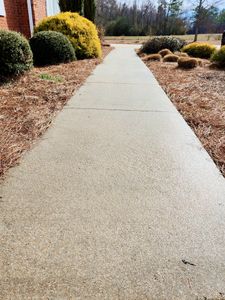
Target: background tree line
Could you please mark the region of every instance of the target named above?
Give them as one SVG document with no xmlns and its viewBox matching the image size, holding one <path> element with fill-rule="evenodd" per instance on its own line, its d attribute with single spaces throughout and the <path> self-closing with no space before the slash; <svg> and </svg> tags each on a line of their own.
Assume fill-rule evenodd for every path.
<svg viewBox="0 0 225 300">
<path fill-rule="evenodd" d="M 221 33 L 225 28 L 225 8 L 221 10 L 217 5 L 220 1 L 200 0 L 194 0 L 193 5 L 191 10 L 185 11 L 183 7 L 183 0 L 159 0 L 157 6 L 153 0 L 143 0 L 138 6 L 136 0 L 130 5 L 114 0 L 97 0 L 96 7 L 96 22 L 98 26 L 102 26 L 105 30 L 106 35 L 112 35 L 116 36 L 127 35 L 168 35 L 173 34 L 180 35 L 188 33 L 196 33 L 196 38 L 198 33 Z"/>
</svg>

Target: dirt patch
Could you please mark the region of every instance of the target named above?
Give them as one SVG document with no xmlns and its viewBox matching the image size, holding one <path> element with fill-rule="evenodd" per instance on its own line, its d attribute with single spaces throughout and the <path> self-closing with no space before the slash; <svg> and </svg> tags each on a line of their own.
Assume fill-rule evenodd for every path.
<svg viewBox="0 0 225 300">
<path fill-rule="evenodd" d="M 175 105 L 184 118 L 194 131 L 208 152 L 225 177 L 225 88 L 225 70 L 211 69 L 210 70 L 208 61 L 204 61 L 204 67 L 200 67 L 190 70 L 184 70 L 178 69 L 176 63 L 148 62 L 146 64 L 153 73 L 171 100 Z"/>
<path fill-rule="evenodd" d="M 43 134 L 50 125 L 57 112 L 61 110 L 74 93 L 84 82 L 86 78 L 90 75 L 93 70 L 102 60 L 100 59 L 90 59 L 77 61 L 67 64 L 63 64 L 40 68 L 35 68 L 30 72 L 18 79 L 9 83 L 1 84 L 0 89 L 0 178 L 2 178 L 8 169 L 18 163 L 19 159 L 26 150 L 30 149 L 35 140 Z M 103 50 L 103 58 L 113 49 L 111 47 L 105 47 Z"/>
</svg>

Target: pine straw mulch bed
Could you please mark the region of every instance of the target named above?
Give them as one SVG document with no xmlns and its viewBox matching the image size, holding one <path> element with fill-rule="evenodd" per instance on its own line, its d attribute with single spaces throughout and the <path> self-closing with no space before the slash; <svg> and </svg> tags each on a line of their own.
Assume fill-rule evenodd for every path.
<svg viewBox="0 0 225 300">
<path fill-rule="evenodd" d="M 100 59 L 87 59 L 65 64 L 40 68 L 35 68 L 30 72 L 15 80 L 8 83 L 0 84 L 0 178 L 2 179 L 8 169 L 18 163 L 19 159 L 26 150 L 30 149 L 35 140 L 43 134 L 50 125 L 57 112 L 60 111 L 74 93 L 84 82 L 86 78 L 90 75 L 93 70 L 102 60 Z M 103 58 L 113 49 L 109 47 L 103 47 Z"/>
<path fill-rule="evenodd" d="M 210 68 L 209 62 L 205 61 L 204 63 L 204 67 L 200 67 L 190 70 L 184 70 L 177 68 L 177 63 L 149 62 L 146 63 L 149 68 L 153 73 L 171 100 L 198 137 L 225 177 L 225 70 L 220 69 Z"/>
</svg>

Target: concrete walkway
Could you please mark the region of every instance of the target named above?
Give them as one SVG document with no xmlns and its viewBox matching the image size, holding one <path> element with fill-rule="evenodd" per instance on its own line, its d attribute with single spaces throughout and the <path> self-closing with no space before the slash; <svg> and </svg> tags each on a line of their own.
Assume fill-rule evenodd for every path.
<svg viewBox="0 0 225 300">
<path fill-rule="evenodd" d="M 152 75 L 135 53 L 131 46 L 117 46 L 88 80 L 57 118 L 54 125 L 32 151 L 26 155 L 20 166 L 10 171 L 8 178 L 1 188 L 0 212 L 0 299 L 160 299 L 216 299 L 225 292 L 225 181 L 191 130 L 177 112 Z"/>
</svg>

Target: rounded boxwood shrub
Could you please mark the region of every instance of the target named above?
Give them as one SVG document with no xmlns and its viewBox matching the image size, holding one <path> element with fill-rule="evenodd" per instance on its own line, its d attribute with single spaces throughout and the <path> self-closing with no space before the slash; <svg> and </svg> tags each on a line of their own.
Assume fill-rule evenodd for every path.
<svg viewBox="0 0 225 300">
<path fill-rule="evenodd" d="M 73 61 L 76 59 L 74 48 L 68 38 L 61 33 L 52 31 L 43 31 L 35 34 L 30 40 L 30 44 L 33 54 L 34 64 L 38 66 L 45 65 L 51 65 Z"/>
<path fill-rule="evenodd" d="M 173 54 L 169 54 L 165 56 L 164 55 L 163 62 L 177 62 L 179 58 L 179 56 Z"/>
<path fill-rule="evenodd" d="M 203 58 L 207 59 L 211 57 L 211 55 L 215 52 L 216 48 L 216 47 L 210 44 L 206 43 L 199 43 L 195 42 L 187 45 L 182 48 L 182 51 L 193 57 Z"/>
<path fill-rule="evenodd" d="M 161 61 L 162 56 L 159 54 L 149 54 L 151 55 L 147 55 L 142 59 L 145 61 Z"/>
<path fill-rule="evenodd" d="M 100 41 L 96 27 L 92 22 L 85 18 L 81 16 L 77 13 L 66 12 L 64 13 L 60 13 L 54 16 L 49 17 L 45 18 L 39 23 L 35 29 L 35 33 L 42 31 L 50 31 L 48 30 L 60 32 L 68 37 L 73 46 L 75 50 L 76 56 L 79 59 L 89 58 L 96 57 L 100 57 L 102 52 L 101 51 L 101 45 Z"/>
<path fill-rule="evenodd" d="M 158 53 L 163 57 L 167 55 L 172 54 L 172 52 L 168 49 L 163 49 L 158 52 Z"/>
<path fill-rule="evenodd" d="M 195 58 L 184 57 L 180 57 L 178 60 L 178 67 L 186 69 L 189 69 L 197 67 L 199 64 L 197 59 Z"/>
<path fill-rule="evenodd" d="M 33 59 L 32 52 L 30 48 L 29 44 L 25 37 L 20 34 L 16 32 L 4 30 L 0 30 L 0 75 L 4 77 L 8 77 L 22 74 L 26 71 L 30 70 L 33 65 Z"/>
<path fill-rule="evenodd" d="M 212 55 L 211 60 L 219 65 L 219 66 L 224 67 L 225 65 L 225 46 L 222 46 L 221 48 Z"/>
<path fill-rule="evenodd" d="M 174 54 L 180 57 L 189 57 L 189 55 L 187 53 L 183 52 L 176 51 Z"/>
<path fill-rule="evenodd" d="M 143 45 L 140 50 L 141 53 L 145 53 L 150 54 L 157 53 L 162 50 L 165 49 L 167 49 L 173 52 L 180 50 L 186 43 L 184 40 L 178 38 L 172 37 L 156 37 L 149 40 L 145 43 Z"/>
</svg>

